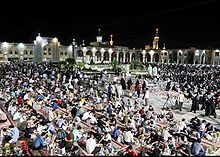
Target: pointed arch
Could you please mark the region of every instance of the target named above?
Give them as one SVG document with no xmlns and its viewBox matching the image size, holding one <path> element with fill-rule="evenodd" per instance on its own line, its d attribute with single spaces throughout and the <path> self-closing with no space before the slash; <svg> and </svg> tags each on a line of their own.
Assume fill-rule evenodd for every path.
<svg viewBox="0 0 220 157">
<path fill-rule="evenodd" d="M 109 52 L 107 51 L 104 52 L 103 60 L 105 61 L 109 61 Z"/>
<path fill-rule="evenodd" d="M 86 56 L 92 57 L 92 52 L 93 51 L 89 50 L 86 52 Z"/>
<path fill-rule="evenodd" d="M 102 52 L 98 51 L 95 53 L 96 61 L 97 62 L 101 62 L 101 53 Z"/>
<path fill-rule="evenodd" d="M 132 53 L 132 57 L 131 61 L 135 61 L 136 59 L 135 53 Z"/>
<path fill-rule="evenodd" d="M 76 53 L 77 57 L 83 57 L 83 51 L 82 50 L 78 50 Z"/>
<path fill-rule="evenodd" d="M 150 62 L 150 54 L 148 53 L 146 53 L 145 57 L 146 63 L 149 62 Z"/>
<path fill-rule="evenodd" d="M 155 62 L 159 62 L 159 55 L 160 54 L 156 53 L 154 54 L 153 55 L 153 61 Z"/>
<path fill-rule="evenodd" d="M 125 63 L 129 63 L 130 61 L 130 53 L 128 51 L 125 55 Z"/>
<path fill-rule="evenodd" d="M 119 63 L 123 63 L 123 52 L 120 52 L 119 55 Z"/>
<path fill-rule="evenodd" d="M 116 60 L 116 52 L 114 52 L 116 51 L 112 52 L 111 57 L 111 62 L 115 60 Z"/>
</svg>

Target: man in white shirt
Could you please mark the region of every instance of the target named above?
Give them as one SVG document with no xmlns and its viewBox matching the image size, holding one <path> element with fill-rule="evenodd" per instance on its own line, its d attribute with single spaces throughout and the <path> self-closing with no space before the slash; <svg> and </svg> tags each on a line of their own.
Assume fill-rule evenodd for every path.
<svg viewBox="0 0 220 157">
<path fill-rule="evenodd" d="M 121 96 L 123 92 L 122 85 L 119 83 L 117 83 L 117 86 L 116 86 L 118 94 L 118 98 L 121 98 Z"/>
<path fill-rule="evenodd" d="M 127 129 L 129 130 L 124 133 L 124 138 L 125 144 L 129 145 L 133 143 L 134 141 L 133 135 L 130 129 Z"/>
<path fill-rule="evenodd" d="M 161 135 L 165 142 L 166 141 L 168 140 L 168 137 L 172 137 L 170 133 L 169 133 L 167 128 L 164 128 Z"/>
<path fill-rule="evenodd" d="M 87 120 L 90 116 L 90 111 L 86 111 L 83 115 L 82 120 Z"/>
<path fill-rule="evenodd" d="M 143 97 L 145 106 L 149 105 L 148 104 L 149 96 L 150 98 L 149 91 L 148 87 L 147 86 L 145 93 Z"/>
<path fill-rule="evenodd" d="M 90 122 L 89 120 L 90 124 L 94 124 L 92 125 L 97 124 L 97 120 L 95 116 L 91 113 L 90 118 Z"/>
<path fill-rule="evenodd" d="M 178 132 L 182 131 L 184 128 L 188 128 L 187 127 L 185 123 L 185 118 L 183 118 L 182 121 L 180 121 L 178 128 Z"/>
<path fill-rule="evenodd" d="M 86 151 L 90 154 L 93 152 L 96 146 L 96 141 L 93 136 L 93 134 L 91 134 L 91 136 L 86 142 Z"/>
<path fill-rule="evenodd" d="M 178 96 L 179 103 L 179 107 L 180 111 L 182 111 L 182 107 L 184 100 L 184 95 L 182 91 L 181 90 L 179 97 Z"/>
</svg>

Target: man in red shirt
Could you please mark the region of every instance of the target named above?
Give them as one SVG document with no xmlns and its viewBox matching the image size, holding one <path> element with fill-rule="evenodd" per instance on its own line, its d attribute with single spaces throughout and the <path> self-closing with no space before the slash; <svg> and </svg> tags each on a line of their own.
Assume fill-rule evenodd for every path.
<svg viewBox="0 0 220 157">
<path fill-rule="evenodd" d="M 135 149 L 134 150 L 130 144 L 128 147 L 128 155 L 133 156 L 138 156 L 138 153 Z"/>
<path fill-rule="evenodd" d="M 18 105 L 22 105 L 22 99 L 20 95 L 17 100 L 18 101 Z"/>
<path fill-rule="evenodd" d="M 139 111 L 140 114 L 143 119 L 145 112 L 145 111 L 144 107 L 142 107 Z"/>
</svg>

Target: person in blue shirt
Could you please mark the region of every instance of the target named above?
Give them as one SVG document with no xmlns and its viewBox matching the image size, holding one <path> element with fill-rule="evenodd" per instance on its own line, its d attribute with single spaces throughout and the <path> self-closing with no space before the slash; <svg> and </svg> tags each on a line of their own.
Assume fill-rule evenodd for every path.
<svg viewBox="0 0 220 157">
<path fill-rule="evenodd" d="M 11 129 L 11 138 L 12 138 L 10 142 L 10 143 L 17 142 L 17 141 L 19 138 L 19 134 L 20 132 L 18 128 L 12 125 L 8 127 Z"/>
<path fill-rule="evenodd" d="M 53 122 L 51 122 L 50 124 L 49 122 L 48 131 L 50 131 L 50 133 L 55 134 L 56 130 L 53 124 Z"/>
<path fill-rule="evenodd" d="M 105 142 L 103 145 L 103 149 L 101 153 L 101 156 L 110 156 L 113 152 L 113 148 L 111 147 L 110 146 L 108 142 Z"/>
<path fill-rule="evenodd" d="M 54 101 L 53 104 L 53 111 L 57 109 L 58 109 L 59 106 L 58 105 L 56 101 Z"/>
<path fill-rule="evenodd" d="M 191 146 L 191 151 L 192 155 L 197 156 L 206 156 L 207 152 L 207 150 L 205 150 L 201 144 L 201 139 L 197 139 L 196 142 L 195 140 Z"/>
<path fill-rule="evenodd" d="M 35 150 L 39 150 L 45 147 L 46 146 L 46 142 L 44 138 L 44 137 L 46 133 L 44 132 L 42 132 L 40 136 L 39 134 L 35 140 L 34 139 L 33 146 L 34 151 Z"/>
<path fill-rule="evenodd" d="M 113 133 L 113 137 L 116 141 L 119 135 L 119 130 L 117 126 L 116 126 Z"/>
</svg>

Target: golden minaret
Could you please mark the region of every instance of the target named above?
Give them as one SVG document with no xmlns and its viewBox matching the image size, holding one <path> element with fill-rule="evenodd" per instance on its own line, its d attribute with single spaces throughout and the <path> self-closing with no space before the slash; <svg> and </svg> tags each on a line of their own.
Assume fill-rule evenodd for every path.
<svg viewBox="0 0 220 157">
<path fill-rule="evenodd" d="M 156 36 L 154 37 L 153 48 L 154 49 L 158 49 L 159 43 L 158 29 L 156 29 Z"/>
<path fill-rule="evenodd" d="M 112 47 L 113 43 L 113 39 L 112 41 L 113 35 L 110 35 L 111 39 L 110 40 L 110 44 Z"/>
</svg>

